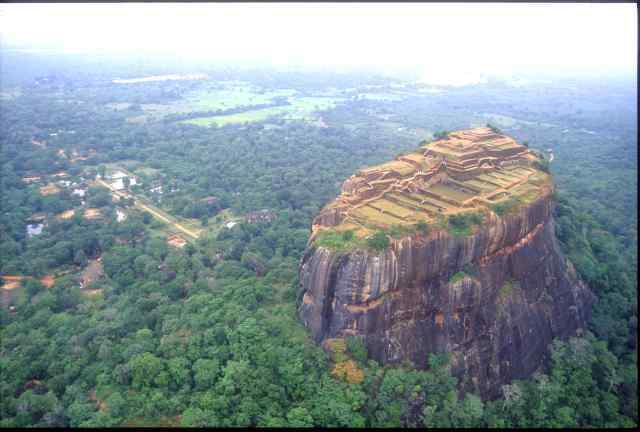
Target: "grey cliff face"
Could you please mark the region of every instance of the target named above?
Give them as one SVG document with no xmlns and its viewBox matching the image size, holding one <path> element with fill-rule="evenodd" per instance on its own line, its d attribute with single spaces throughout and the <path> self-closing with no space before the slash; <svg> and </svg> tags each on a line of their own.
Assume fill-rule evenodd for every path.
<svg viewBox="0 0 640 432">
<path fill-rule="evenodd" d="M 561 255 L 555 237 L 550 192 L 513 214 L 500 217 L 492 214 L 477 233 L 467 237 L 455 237 L 443 231 L 412 235 L 393 242 L 388 249 L 378 255 L 362 249 L 341 254 L 322 247 L 308 249 L 301 263 L 299 316 L 319 344 L 328 338 L 362 337 L 371 357 L 385 364 L 397 364 L 407 359 L 417 367 L 425 368 L 429 353 L 451 352 L 453 374 L 461 379 L 463 390 L 475 390 L 487 399 L 499 396 L 501 386 L 514 380 L 527 377 L 540 368 L 548 353 L 548 347 L 554 337 L 566 338 L 581 331 L 589 317 L 594 296 L 578 278 L 572 265 Z M 462 271 L 466 276 L 450 279 L 455 274 Z"/>
</svg>

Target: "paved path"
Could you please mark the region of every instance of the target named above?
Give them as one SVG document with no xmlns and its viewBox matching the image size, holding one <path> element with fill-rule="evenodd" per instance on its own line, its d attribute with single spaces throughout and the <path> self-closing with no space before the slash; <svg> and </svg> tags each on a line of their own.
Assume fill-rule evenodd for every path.
<svg viewBox="0 0 640 432">
<path fill-rule="evenodd" d="M 189 229 L 178 223 L 171 220 L 169 215 L 161 210 L 152 207 L 141 202 L 141 200 L 132 195 L 134 199 L 134 205 L 139 208 L 148 212 L 157 218 L 190 236 L 191 238 L 196 239 L 199 237 L 199 233 Z M 101 179 L 97 179 L 96 183 L 107 188 L 121 198 L 126 198 L 126 195 L 118 191 L 109 184 Z"/>
</svg>

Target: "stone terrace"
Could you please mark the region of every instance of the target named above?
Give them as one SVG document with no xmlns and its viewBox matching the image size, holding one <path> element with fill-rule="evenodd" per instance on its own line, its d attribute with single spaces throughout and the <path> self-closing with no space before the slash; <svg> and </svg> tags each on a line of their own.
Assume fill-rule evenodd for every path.
<svg viewBox="0 0 640 432">
<path fill-rule="evenodd" d="M 385 229 L 395 225 L 412 225 L 419 221 L 434 222 L 438 217 L 485 208 L 513 197 L 537 195 L 551 178 L 533 165 L 538 158 L 524 146 L 507 136 L 495 132 L 487 127 L 451 132 L 447 138 L 423 145 L 419 151 L 399 156 L 395 160 L 359 171 L 344 182 L 341 195 L 323 209 L 314 221 L 314 230 L 330 227 L 340 230 L 353 229 L 360 235 L 376 229 Z"/>
</svg>

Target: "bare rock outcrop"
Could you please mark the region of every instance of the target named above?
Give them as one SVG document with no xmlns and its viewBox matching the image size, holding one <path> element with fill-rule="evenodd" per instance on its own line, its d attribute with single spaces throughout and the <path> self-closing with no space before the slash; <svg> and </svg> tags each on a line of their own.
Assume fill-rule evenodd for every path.
<svg viewBox="0 0 640 432">
<path fill-rule="evenodd" d="M 589 317 L 594 296 L 578 278 L 572 265 L 560 253 L 554 231 L 552 189 L 548 188 L 534 200 L 503 216 L 490 212 L 481 227 L 469 236 L 457 237 L 441 229 L 430 229 L 427 234 L 419 232 L 391 241 L 389 248 L 379 253 L 362 248 L 341 252 L 310 244 L 300 266 L 299 316 L 319 344 L 328 339 L 357 336 L 362 338 L 372 358 L 386 364 L 397 364 L 408 359 L 418 368 L 425 368 L 429 353 L 449 352 L 452 356 L 452 372 L 461 379 L 462 388 L 479 392 L 485 399 L 499 396 L 501 386 L 515 379 L 527 378 L 542 366 L 553 337 L 566 338 L 582 331 Z"/>
</svg>

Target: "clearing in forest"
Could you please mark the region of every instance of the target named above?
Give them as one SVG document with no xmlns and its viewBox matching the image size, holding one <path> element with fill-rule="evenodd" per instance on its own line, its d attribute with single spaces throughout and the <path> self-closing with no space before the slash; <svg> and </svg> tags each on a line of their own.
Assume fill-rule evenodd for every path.
<svg viewBox="0 0 640 432">
<path fill-rule="evenodd" d="M 189 92 L 180 100 L 164 104 L 140 104 L 143 113 L 126 119 L 130 122 L 142 122 L 159 120 L 165 116 L 173 114 L 183 114 L 195 112 L 221 111 L 244 108 L 248 110 L 254 107 L 274 104 L 278 98 L 292 96 L 298 92 L 292 89 L 278 89 L 268 90 L 242 82 L 226 83 L 209 84 L 206 88 Z"/>
<path fill-rule="evenodd" d="M 44 196 L 60 193 L 60 189 L 54 184 L 53 183 L 49 183 L 48 185 L 41 187 L 40 188 L 40 194 Z"/>
<path fill-rule="evenodd" d="M 21 281 L 26 277 L 22 276 L 0 276 L 3 280 L 3 284 L 1 288 L 7 290 L 12 290 L 20 287 L 21 285 Z"/>
<path fill-rule="evenodd" d="M 25 279 L 34 279 L 30 276 L 0 276 L 4 283 L 0 288 L 7 290 L 12 290 L 21 287 L 21 281 Z M 39 280 L 44 286 L 48 288 L 52 287 L 55 282 L 55 277 L 52 275 L 46 275 Z"/>
<path fill-rule="evenodd" d="M 173 234 L 174 235 L 170 235 L 167 239 L 167 243 L 172 246 L 179 248 L 181 248 L 185 246 L 187 242 L 184 238 L 180 237 L 179 235 Z"/>
<path fill-rule="evenodd" d="M 339 98 L 319 97 L 302 97 L 300 98 L 288 98 L 289 104 L 253 110 L 249 110 L 235 114 L 214 116 L 197 118 L 183 121 L 182 123 L 192 124 L 200 126 L 212 126 L 210 125 L 223 126 L 229 124 L 238 124 L 264 121 L 272 117 L 278 117 L 290 120 L 300 120 L 315 121 L 314 113 L 326 110 L 335 107 L 336 103 L 343 100 Z"/>
<path fill-rule="evenodd" d="M 88 220 L 92 220 L 100 218 L 102 216 L 99 208 L 87 208 L 84 213 L 84 218 Z"/>
<path fill-rule="evenodd" d="M 45 287 L 50 288 L 54 285 L 55 281 L 55 279 L 53 275 L 45 275 L 44 277 L 40 279 L 41 282 Z"/>
<path fill-rule="evenodd" d="M 103 269 L 100 258 L 89 261 L 87 267 L 83 271 L 80 276 L 81 282 L 81 288 L 87 289 L 90 285 L 99 279 L 103 274 Z"/>
<path fill-rule="evenodd" d="M 74 209 L 70 209 L 70 210 L 65 211 L 57 215 L 56 217 L 61 220 L 66 220 L 71 218 L 75 215 L 75 211 Z"/>
</svg>

